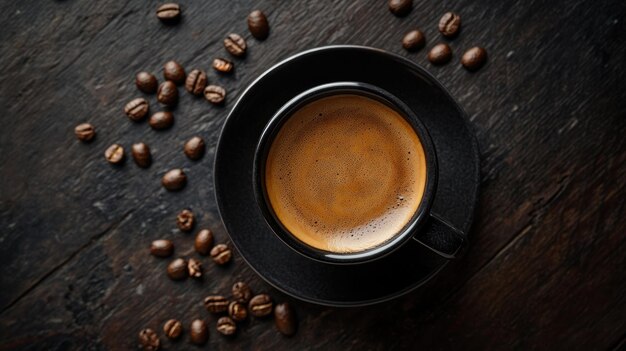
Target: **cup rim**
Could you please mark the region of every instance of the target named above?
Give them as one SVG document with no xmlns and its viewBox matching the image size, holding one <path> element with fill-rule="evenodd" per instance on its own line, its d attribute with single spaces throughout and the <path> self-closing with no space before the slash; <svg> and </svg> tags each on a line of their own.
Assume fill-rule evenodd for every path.
<svg viewBox="0 0 626 351">
<path fill-rule="evenodd" d="M 291 249 L 301 255 L 320 262 L 334 264 L 355 264 L 372 261 L 383 257 L 393 252 L 413 237 L 414 233 L 423 225 L 429 214 L 435 194 L 438 174 L 437 159 L 434 145 L 426 128 L 414 112 L 396 96 L 381 88 L 371 84 L 354 81 L 343 81 L 324 84 L 313 87 L 295 96 L 281 107 L 266 124 L 256 145 L 253 163 L 253 188 L 256 201 L 260 208 L 264 219 L 277 237 Z M 426 181 L 423 195 L 417 209 L 411 218 L 403 228 L 391 238 L 380 244 L 362 251 L 343 253 L 322 250 L 309 245 L 300 240 L 285 227 L 275 213 L 268 198 L 265 186 L 265 174 L 266 160 L 271 145 L 277 133 L 296 110 L 308 103 L 327 96 L 336 95 L 341 93 L 354 94 L 371 98 L 388 106 L 400 114 L 411 126 L 420 140 L 423 148 L 426 160 Z"/>
</svg>

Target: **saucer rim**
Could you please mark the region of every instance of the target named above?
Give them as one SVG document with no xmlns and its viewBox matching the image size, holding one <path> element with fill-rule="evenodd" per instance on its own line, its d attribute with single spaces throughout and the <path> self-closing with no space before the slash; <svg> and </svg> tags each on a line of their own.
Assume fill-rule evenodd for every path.
<svg viewBox="0 0 626 351">
<path fill-rule="evenodd" d="M 252 270 L 271 286 L 285 294 L 298 300 L 331 307 L 355 307 L 373 305 L 394 299 L 404 295 L 424 285 L 430 281 L 437 275 L 449 264 L 451 260 L 445 260 L 427 275 L 405 288 L 377 298 L 365 300 L 347 301 L 340 302 L 336 301 L 310 298 L 290 292 L 274 283 L 257 270 L 241 252 L 234 240 L 223 218 L 222 211 L 222 198 L 219 194 L 216 174 L 219 151 L 222 144 L 225 130 L 235 111 L 254 87 L 261 81 L 283 65 L 309 55 L 336 50 L 357 50 L 377 53 L 391 58 L 417 70 L 445 94 L 448 99 L 454 103 L 454 107 L 458 112 L 465 128 L 470 137 L 473 150 L 473 163 L 478 165 L 475 172 L 474 191 L 475 196 L 471 211 L 460 229 L 467 239 L 475 218 L 480 196 L 480 181 L 481 177 L 480 162 L 480 151 L 476 135 L 465 111 L 460 104 L 440 81 L 423 67 L 412 61 L 399 55 L 385 50 L 372 47 L 356 45 L 330 45 L 309 49 L 290 56 L 273 65 L 262 73 L 246 87 L 229 112 L 221 127 L 215 149 L 212 174 L 213 178 L 213 191 L 220 220 L 231 241 L 241 257 Z M 461 259 L 457 256 L 456 260 Z"/>
</svg>

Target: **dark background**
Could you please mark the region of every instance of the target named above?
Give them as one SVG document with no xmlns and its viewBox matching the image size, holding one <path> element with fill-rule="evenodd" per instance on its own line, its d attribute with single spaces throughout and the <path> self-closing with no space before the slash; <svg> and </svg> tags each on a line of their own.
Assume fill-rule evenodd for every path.
<svg viewBox="0 0 626 351">
<path fill-rule="evenodd" d="M 0 349 L 134 349 L 139 330 L 148 326 L 160 332 L 164 320 L 177 317 L 187 326 L 194 317 L 210 319 L 210 344 L 202 349 L 489 349 L 614 350 L 626 348 L 626 82 L 626 3 L 622 0 L 417 1 L 407 18 L 395 18 L 387 9 L 386 1 L 184 1 L 182 23 L 172 27 L 162 25 L 154 15 L 158 2 L 138 0 L 128 1 L 3 1 L 0 5 L 0 287 Z M 214 202 L 211 173 L 216 140 L 227 113 L 244 88 L 264 70 L 292 54 L 326 44 L 358 44 L 381 48 L 410 58 L 438 77 L 467 111 L 481 148 L 482 178 L 480 202 L 467 254 L 425 287 L 390 302 L 363 308 L 335 309 L 295 301 L 270 288 L 236 255 L 233 264 L 223 269 L 204 259 L 206 274 L 204 281 L 171 282 L 165 275 L 167 260 L 152 258 L 146 250 L 153 239 L 170 238 L 177 244 L 176 255 L 193 256 L 193 235 L 178 232 L 173 221 L 178 210 L 190 206 L 199 216 L 199 227 L 211 227 L 219 242 L 228 241 Z M 173 58 L 187 69 L 200 68 L 209 72 L 209 81 L 223 85 L 228 91 L 227 105 L 221 109 L 180 89 L 181 101 L 172 130 L 156 133 L 145 123 L 131 123 L 121 110 L 127 101 L 142 94 L 134 87 L 134 73 L 146 69 L 161 78 L 161 66 Z M 214 331 L 215 319 L 204 310 L 201 298 L 212 292 L 226 293 L 238 279 L 247 280 L 256 292 L 267 291 L 278 301 L 293 301 L 300 319 L 300 332 L 289 340 L 276 333 L 271 320 L 245 323 L 234 340 L 223 338 Z M 449 42 L 455 55 L 452 63 L 433 68 L 426 60 L 427 49 L 444 40 L 435 29 L 441 15 L 450 9 L 462 15 L 461 36 Z M 139 140 L 151 146 L 155 163 L 145 171 L 131 162 L 113 169 L 103 158 L 104 149 L 114 141 L 128 147 Z M 249 42 L 248 57 L 236 61 L 235 75 L 220 78 L 209 66 L 213 57 L 226 55 L 221 42 L 228 32 L 242 33 Z M 490 62 L 476 74 L 465 71 L 457 61 L 464 50 L 477 44 L 486 47 Z M 255 41 L 247 31 L 246 15 L 258 7 L 268 15 L 272 32 L 265 42 Z M 159 183 L 164 170 L 181 166 L 188 172 L 189 184 L 181 193 L 167 193 Z M 416 25 L 426 33 L 427 48 L 411 55 L 399 46 L 404 33 Z M 207 155 L 199 162 L 189 161 L 182 152 L 183 141 L 198 133 L 208 142 Z M 88 120 L 99 133 L 92 144 L 79 143 L 72 133 L 75 125 Z M 164 349 L 191 349 L 187 334 L 176 344 L 162 338 Z M 153 96 L 148 97 L 153 111 L 159 108 Z"/>
</svg>

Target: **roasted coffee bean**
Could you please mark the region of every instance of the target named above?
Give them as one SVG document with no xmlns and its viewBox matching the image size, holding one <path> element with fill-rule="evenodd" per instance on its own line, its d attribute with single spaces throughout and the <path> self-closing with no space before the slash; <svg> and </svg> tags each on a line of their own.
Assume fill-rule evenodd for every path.
<svg viewBox="0 0 626 351">
<path fill-rule="evenodd" d="M 180 6 L 176 3 L 167 3 L 160 6 L 157 10 L 157 17 L 162 21 L 166 23 L 173 23 L 179 20 L 181 15 L 181 11 Z"/>
<path fill-rule="evenodd" d="M 188 261 L 188 266 L 187 264 L 188 272 L 189 276 L 193 278 L 200 278 L 202 275 L 202 266 L 201 262 L 191 257 Z"/>
<path fill-rule="evenodd" d="M 171 191 L 175 191 L 180 190 L 186 185 L 187 179 L 185 174 L 182 169 L 172 169 L 164 174 L 162 178 L 162 184 L 167 190 Z"/>
<path fill-rule="evenodd" d="M 165 81 L 159 85 L 157 93 L 157 100 L 161 103 L 168 106 L 173 106 L 177 104 L 178 100 L 178 91 L 176 86 L 174 82 L 170 81 Z"/>
<path fill-rule="evenodd" d="M 149 112 L 149 105 L 147 100 L 143 98 L 137 98 L 132 100 L 126 104 L 124 110 L 127 115 L 131 120 L 136 121 L 142 120 Z"/>
<path fill-rule="evenodd" d="M 185 81 L 186 74 L 183 68 L 180 64 L 172 60 L 165 63 L 163 67 L 163 74 L 165 79 L 173 82 L 177 85 L 183 84 Z"/>
<path fill-rule="evenodd" d="M 234 33 L 230 33 L 224 40 L 224 45 L 227 51 L 232 55 L 237 57 L 241 57 L 245 56 L 247 47 L 245 39 L 239 35 Z"/>
<path fill-rule="evenodd" d="M 226 95 L 226 91 L 222 87 L 215 85 L 210 85 L 205 88 L 204 95 L 207 100 L 212 103 L 216 105 L 222 104 L 224 102 Z"/>
<path fill-rule="evenodd" d="M 231 260 L 232 254 L 232 253 L 230 249 L 227 245 L 223 244 L 219 244 L 212 248 L 212 249 L 210 253 L 212 257 L 213 261 L 219 265 L 223 265 L 227 263 Z"/>
<path fill-rule="evenodd" d="M 183 209 L 177 216 L 176 221 L 178 228 L 182 231 L 183 231 L 187 232 L 192 230 L 195 222 L 195 217 L 192 211 L 191 211 L 187 209 Z"/>
<path fill-rule="evenodd" d="M 150 248 L 150 253 L 155 256 L 160 257 L 167 257 L 171 256 L 174 250 L 174 245 L 172 241 L 164 239 L 160 239 L 152 242 Z"/>
<path fill-rule="evenodd" d="M 184 152 L 187 157 L 193 160 L 197 160 L 201 158 L 204 154 L 205 150 L 205 142 L 201 137 L 195 136 L 190 139 L 185 143 L 184 148 Z"/>
<path fill-rule="evenodd" d="M 192 343 L 199 345 L 205 344 L 209 337 L 209 333 L 206 322 L 200 319 L 195 319 L 197 320 L 192 321 L 190 328 L 190 336 Z"/>
<path fill-rule="evenodd" d="M 196 251 L 202 255 L 209 255 L 210 251 L 213 246 L 213 235 L 210 229 L 203 229 L 197 233 L 194 246 Z"/>
<path fill-rule="evenodd" d="M 244 303 L 248 303 L 252 296 L 252 292 L 250 288 L 246 283 L 242 282 L 238 282 L 233 285 L 232 289 L 232 293 L 233 297 L 236 301 Z"/>
<path fill-rule="evenodd" d="M 461 62 L 464 67 L 471 71 L 479 70 L 478 69 L 483 66 L 487 58 L 487 54 L 485 49 L 481 47 L 472 47 L 465 52 L 462 57 Z"/>
<path fill-rule="evenodd" d="M 229 301 L 225 297 L 218 295 L 213 295 L 211 296 L 207 296 L 204 300 L 204 305 L 207 310 L 212 313 L 222 313 L 228 311 Z"/>
<path fill-rule="evenodd" d="M 443 36 L 451 38 L 457 35 L 460 29 L 461 24 L 461 20 L 460 16 L 456 14 L 451 12 L 446 12 L 442 17 L 439 22 L 438 28 Z"/>
<path fill-rule="evenodd" d="M 399 17 L 405 16 L 411 11 L 412 7 L 412 0 L 389 0 L 388 5 L 390 11 L 395 15 Z"/>
<path fill-rule="evenodd" d="M 222 334 L 226 336 L 231 336 L 235 334 L 236 330 L 236 325 L 232 318 L 226 316 L 218 319 L 216 327 L 218 331 Z"/>
<path fill-rule="evenodd" d="M 407 33 L 403 38 L 402 42 L 402 46 L 408 51 L 415 51 L 421 48 L 425 45 L 425 37 L 423 33 L 419 30 L 415 29 Z"/>
<path fill-rule="evenodd" d="M 249 302 L 248 307 L 250 314 L 256 317 L 263 317 L 268 315 L 272 313 L 273 308 L 273 304 L 271 299 L 269 295 L 265 294 L 261 294 L 253 297 Z"/>
<path fill-rule="evenodd" d="M 76 136 L 80 141 L 87 142 L 91 141 L 95 136 L 95 129 L 91 124 L 87 123 L 83 123 L 78 125 L 77 125 L 74 130 Z"/>
<path fill-rule="evenodd" d="M 135 82 L 138 89 L 143 92 L 148 94 L 152 94 L 156 92 L 158 88 L 158 83 L 157 78 L 153 75 L 147 72 L 139 72 L 136 76 Z"/>
<path fill-rule="evenodd" d="M 269 34 L 269 24 L 267 19 L 264 13 L 259 10 L 255 10 L 249 14 L 248 19 L 247 17 L 248 28 L 250 32 L 255 38 L 259 40 L 263 40 L 267 38 Z"/>
<path fill-rule="evenodd" d="M 235 301 L 232 301 L 229 305 L 228 310 L 229 316 L 235 321 L 239 322 L 245 320 L 247 317 L 247 311 L 246 307 L 243 303 Z"/>
<path fill-rule="evenodd" d="M 185 87 L 188 92 L 198 96 L 202 94 L 206 86 L 207 82 L 207 76 L 205 72 L 201 70 L 195 69 L 188 74 L 185 84 Z"/>
<path fill-rule="evenodd" d="M 167 337 L 171 339 L 177 339 L 181 335 L 183 331 L 183 327 L 181 322 L 175 319 L 171 319 L 167 321 L 166 322 L 163 327 L 163 330 L 166 336 Z"/>
<path fill-rule="evenodd" d="M 232 71 L 233 67 L 233 63 L 230 61 L 226 59 L 222 58 L 216 58 L 213 60 L 212 67 L 217 71 L 223 73 L 228 73 Z"/>
<path fill-rule="evenodd" d="M 446 63 L 450 61 L 452 54 L 451 48 L 446 43 L 440 43 L 433 47 L 428 54 L 428 59 L 432 64 L 437 65 L 441 65 Z"/>
<path fill-rule="evenodd" d="M 139 342 L 143 350 L 148 351 L 154 351 L 159 350 L 160 346 L 160 340 L 156 332 L 149 328 L 140 331 L 138 336 Z"/>
<path fill-rule="evenodd" d="M 274 316 L 275 324 L 279 332 L 287 336 L 290 336 L 295 334 L 297 330 L 297 318 L 294 310 L 289 303 L 285 302 L 276 305 L 274 309 Z"/>
<path fill-rule="evenodd" d="M 124 158 L 124 151 L 123 147 L 117 144 L 113 144 L 106 149 L 104 154 L 107 161 L 112 164 L 119 164 L 123 162 Z"/>
<path fill-rule="evenodd" d="M 172 113 L 168 111 L 161 111 L 155 113 L 150 117 L 148 122 L 151 127 L 156 130 L 162 130 L 170 128 L 174 122 L 174 118 Z"/>
<path fill-rule="evenodd" d="M 181 280 L 187 278 L 188 274 L 187 261 L 181 258 L 178 258 L 172 261 L 171 261 L 167 268 L 167 273 L 169 277 L 173 280 Z"/>
<path fill-rule="evenodd" d="M 148 146 L 144 143 L 137 143 L 132 145 L 131 152 L 134 160 L 137 165 L 142 168 L 146 168 L 150 166 L 152 159 L 150 150 Z"/>
</svg>

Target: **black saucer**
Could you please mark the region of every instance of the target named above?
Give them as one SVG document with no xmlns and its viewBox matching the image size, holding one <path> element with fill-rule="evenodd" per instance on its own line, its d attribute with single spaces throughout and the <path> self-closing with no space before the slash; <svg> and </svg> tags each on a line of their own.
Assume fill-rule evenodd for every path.
<svg viewBox="0 0 626 351">
<path fill-rule="evenodd" d="M 377 49 L 354 46 L 331 46 L 310 50 L 291 57 L 269 69 L 248 87 L 233 108 L 224 125 L 217 147 L 214 168 L 215 191 L 221 217 L 232 241 L 243 257 L 257 273 L 278 289 L 297 298 L 316 303 L 335 306 L 353 306 L 375 303 L 396 297 L 423 284 L 449 262 L 412 240 L 393 253 L 378 260 L 358 265 L 331 265 L 310 260 L 290 249 L 270 230 L 254 197 L 252 170 L 256 144 L 267 122 L 281 106 L 299 93 L 318 85 L 338 81 L 360 81 L 381 87 L 404 101 L 421 119 L 426 126 L 434 142 L 439 162 L 439 182 L 432 209 L 466 234 L 470 227 L 477 200 L 479 181 L 479 156 L 477 144 L 464 112 L 445 89 L 426 70 L 403 58 Z"/>
</svg>

